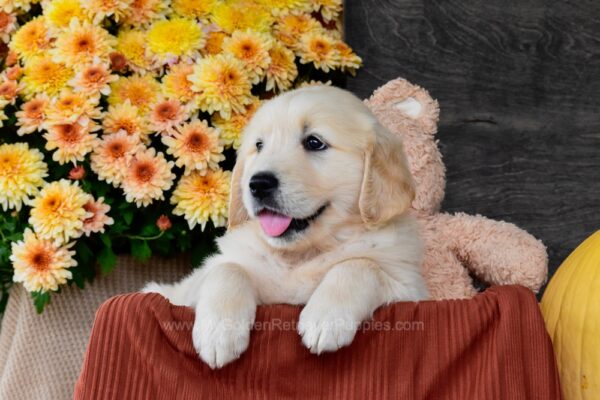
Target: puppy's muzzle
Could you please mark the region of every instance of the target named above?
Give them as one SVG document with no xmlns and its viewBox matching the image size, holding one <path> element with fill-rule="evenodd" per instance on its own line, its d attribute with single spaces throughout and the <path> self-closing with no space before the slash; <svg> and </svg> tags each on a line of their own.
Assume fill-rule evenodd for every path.
<svg viewBox="0 0 600 400">
<path fill-rule="evenodd" d="M 271 172 L 266 171 L 264 172 L 259 172 L 252 176 L 249 183 L 250 192 L 254 198 L 261 201 L 266 200 L 272 200 L 275 193 L 279 186 L 279 181 L 275 175 Z"/>
</svg>

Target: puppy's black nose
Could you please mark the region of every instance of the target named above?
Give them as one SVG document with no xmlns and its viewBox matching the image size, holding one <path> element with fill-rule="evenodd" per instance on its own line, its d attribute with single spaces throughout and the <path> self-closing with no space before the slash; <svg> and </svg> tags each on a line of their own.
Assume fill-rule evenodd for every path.
<svg viewBox="0 0 600 400">
<path fill-rule="evenodd" d="M 258 199 L 262 199 L 271 196 L 275 191 L 278 188 L 279 182 L 275 175 L 270 172 L 259 172 L 252 176 L 249 183 L 250 191 L 253 196 Z"/>
</svg>

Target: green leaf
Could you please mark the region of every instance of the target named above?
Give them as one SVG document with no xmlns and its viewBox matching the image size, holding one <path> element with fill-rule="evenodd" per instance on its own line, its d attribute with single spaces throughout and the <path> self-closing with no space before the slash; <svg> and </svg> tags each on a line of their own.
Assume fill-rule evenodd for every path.
<svg viewBox="0 0 600 400">
<path fill-rule="evenodd" d="M 109 248 L 112 248 L 112 242 L 111 237 L 107 234 L 105 233 L 100 236 L 100 238 L 104 245 Z"/>
<path fill-rule="evenodd" d="M 134 211 L 130 209 L 126 210 L 124 210 L 121 215 L 123 218 L 123 219 L 127 225 L 130 225 L 133 220 L 134 215 Z"/>
<path fill-rule="evenodd" d="M 128 226 L 133 221 L 135 210 L 131 204 L 126 202 L 123 202 L 118 208 L 120 215 Z"/>
<path fill-rule="evenodd" d="M 19 232 L 6 236 L 6 240 L 9 242 L 15 242 L 23 239 L 23 234 L 22 232 Z"/>
<path fill-rule="evenodd" d="M 83 289 L 85 286 L 85 278 L 80 268 L 74 267 L 76 268 L 71 268 L 70 270 L 72 274 L 72 280 L 78 288 Z"/>
<path fill-rule="evenodd" d="M 159 230 L 158 226 L 154 223 L 150 223 L 152 224 L 145 225 L 142 229 L 140 235 L 145 237 L 157 235 L 159 231 Z"/>
<path fill-rule="evenodd" d="M 94 264 L 95 257 L 94 253 L 91 249 L 86 243 L 85 239 L 81 239 L 77 241 L 75 248 L 76 256 L 78 263 L 78 267 L 83 268 L 93 268 L 95 263 Z"/>
<path fill-rule="evenodd" d="M 42 313 L 46 305 L 50 303 L 50 292 L 43 292 L 37 291 L 39 292 L 31 292 L 31 296 L 32 296 L 35 307 L 38 314 Z"/>
<path fill-rule="evenodd" d="M 12 218 L 10 219 L 6 219 L 2 225 L 2 229 L 8 231 L 12 232 L 15 230 L 16 226 L 16 220 Z"/>
<path fill-rule="evenodd" d="M 114 268 L 117 262 L 117 256 L 113 251 L 111 247 L 103 247 L 98 255 L 98 262 L 100 266 L 101 270 L 103 274 L 107 274 L 111 272 Z"/>
<path fill-rule="evenodd" d="M 146 240 L 131 240 L 131 252 L 133 257 L 138 260 L 144 262 L 148 260 L 152 256 L 152 252 Z"/>
</svg>

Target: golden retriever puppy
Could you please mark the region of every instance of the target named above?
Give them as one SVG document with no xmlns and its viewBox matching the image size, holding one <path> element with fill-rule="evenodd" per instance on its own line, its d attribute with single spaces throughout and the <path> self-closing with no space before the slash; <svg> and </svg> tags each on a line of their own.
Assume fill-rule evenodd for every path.
<svg viewBox="0 0 600 400">
<path fill-rule="evenodd" d="M 304 344 L 314 353 L 334 351 L 351 343 L 361 322 L 369 318 L 379 306 L 396 301 L 415 301 L 427 298 L 428 294 L 420 269 L 422 247 L 416 223 L 406 212 L 414 196 L 414 189 L 400 139 L 382 126 L 366 106 L 350 92 L 327 86 L 300 89 L 283 94 L 263 104 L 246 128 L 233 173 L 228 232 L 218 240 L 219 252 L 179 283 L 172 285 L 149 284 L 143 291 L 161 293 L 173 303 L 195 307 L 196 318 L 192 333 L 194 345 L 201 358 L 213 368 L 220 367 L 239 357 L 247 347 L 257 305 L 278 303 L 305 304 L 298 323 L 298 330 Z"/>
</svg>

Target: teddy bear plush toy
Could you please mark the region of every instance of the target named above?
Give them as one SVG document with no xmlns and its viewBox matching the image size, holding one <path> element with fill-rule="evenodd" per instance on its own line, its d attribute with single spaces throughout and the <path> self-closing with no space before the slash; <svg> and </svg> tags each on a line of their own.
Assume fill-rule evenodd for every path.
<svg viewBox="0 0 600 400">
<path fill-rule="evenodd" d="M 548 259 L 545 246 L 530 234 L 510 223 L 492 220 L 478 215 L 439 213 L 440 205 L 444 197 L 445 183 L 445 169 L 435 136 L 439 113 L 438 103 L 425 90 L 402 79 L 395 79 L 376 90 L 365 102 L 386 127 L 402 137 L 412 173 L 416 183 L 416 194 L 412 206 L 412 211 L 422 224 L 422 233 L 425 244 L 423 271 L 433 299 L 470 298 L 478 292 L 474 285 L 472 276 L 489 285 L 518 284 L 537 292 L 546 280 Z"/>
</svg>

